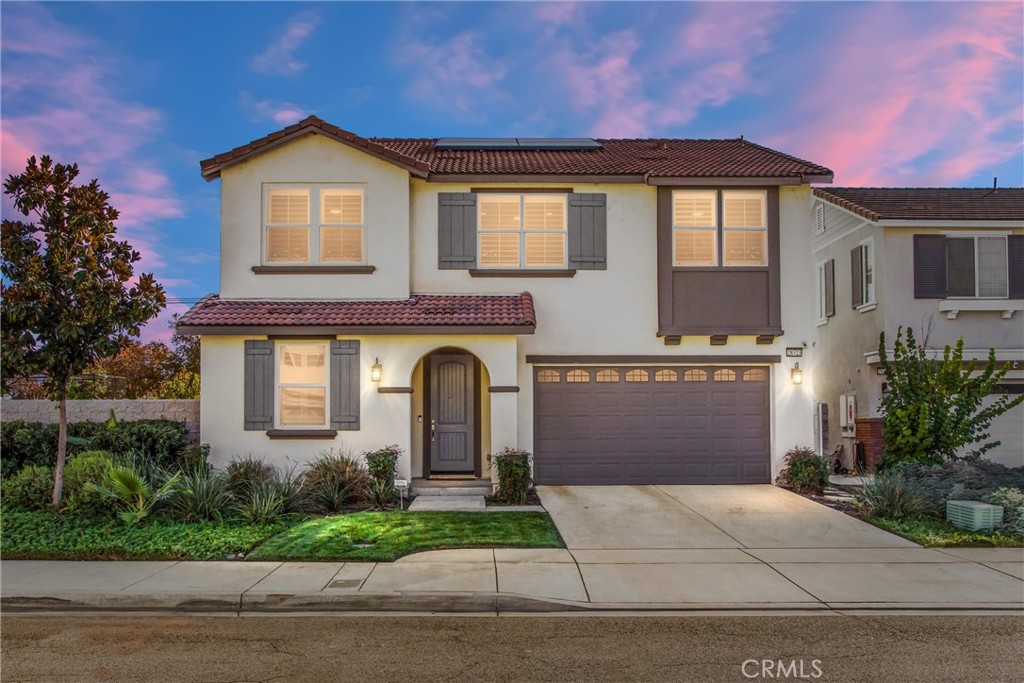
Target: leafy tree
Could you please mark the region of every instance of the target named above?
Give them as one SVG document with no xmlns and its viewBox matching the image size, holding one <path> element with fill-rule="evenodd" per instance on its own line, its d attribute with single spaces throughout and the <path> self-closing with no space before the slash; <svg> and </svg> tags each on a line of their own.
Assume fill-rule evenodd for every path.
<svg viewBox="0 0 1024 683">
<path fill-rule="evenodd" d="M 168 326 L 172 331 L 171 344 L 175 354 L 181 364 L 181 369 L 199 376 L 200 371 L 200 361 L 201 357 L 200 346 L 200 337 L 196 335 L 183 335 L 178 332 L 177 324 L 182 314 L 175 313 L 171 318 Z"/>
<path fill-rule="evenodd" d="M 97 375 L 105 381 L 93 381 L 91 386 L 81 392 L 84 398 L 101 398 L 152 399 L 162 397 L 163 385 L 167 382 L 179 371 L 182 362 L 167 345 L 161 342 L 152 342 L 143 344 L 133 340 L 129 342 L 110 358 L 98 359 L 86 369 L 87 375 Z"/>
<path fill-rule="evenodd" d="M 880 337 L 879 355 L 887 386 L 881 405 L 886 453 L 883 465 L 907 460 L 939 465 L 943 460 L 976 459 L 1001 443 L 993 440 L 987 430 L 995 418 L 1024 401 L 1024 396 L 1013 398 L 1005 394 L 984 406 L 986 398 L 997 391 L 999 382 L 1009 370 L 1009 365 L 998 366 L 994 347 L 977 376 L 973 376 L 979 364 L 975 358 L 964 363 L 962 337 L 954 347 L 945 346 L 941 360 L 928 358 L 926 342 L 918 344 L 912 329 L 907 328 L 905 343 L 901 327 L 894 342 L 892 361 L 888 358 L 884 331 Z"/>
<path fill-rule="evenodd" d="M 4 193 L 11 197 L 17 211 L 32 222 L 3 219 L 0 246 L 0 294 L 4 303 L 0 315 L 0 355 L 4 369 L 2 380 L 4 388 L 17 376 L 39 375 L 48 397 L 59 403 L 59 431 L 52 503 L 60 510 L 67 443 L 67 397 L 70 381 L 98 358 L 111 357 L 140 332 L 140 326 L 157 314 L 166 304 L 163 289 L 150 274 L 135 275 L 133 266 L 141 257 L 127 241 L 117 241 L 115 223 L 119 212 L 108 204 L 109 195 L 100 189 L 97 179 L 83 185 L 73 184 L 80 171 L 76 165 L 54 164 L 47 155 L 38 160 L 32 156 L 22 174 L 9 176 L 4 183 Z"/>
</svg>

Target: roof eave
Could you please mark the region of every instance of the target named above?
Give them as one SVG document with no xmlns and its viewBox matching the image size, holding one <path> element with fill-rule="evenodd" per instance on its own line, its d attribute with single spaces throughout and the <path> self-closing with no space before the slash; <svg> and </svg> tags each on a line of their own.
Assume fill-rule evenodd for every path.
<svg viewBox="0 0 1024 683">
<path fill-rule="evenodd" d="M 187 336 L 198 335 L 257 335 L 300 336 L 372 335 L 421 334 L 452 335 L 514 335 L 535 334 L 535 324 L 506 325 L 205 325 L 177 325 L 178 334 Z"/>
</svg>

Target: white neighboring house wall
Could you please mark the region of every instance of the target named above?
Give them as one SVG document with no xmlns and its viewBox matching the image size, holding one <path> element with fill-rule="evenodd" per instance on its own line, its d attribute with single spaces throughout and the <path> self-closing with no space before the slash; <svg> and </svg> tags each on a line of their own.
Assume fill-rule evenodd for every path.
<svg viewBox="0 0 1024 683">
<path fill-rule="evenodd" d="M 580 271 L 572 278 L 474 278 L 465 270 L 439 270 L 437 248 L 438 192 L 466 192 L 479 184 L 440 184 L 409 178 L 408 172 L 321 136 L 308 136 L 223 170 L 221 296 L 225 299 L 403 299 L 411 293 L 532 293 L 539 323 L 533 336 L 363 336 L 361 340 L 361 430 L 340 433 L 334 441 L 269 439 L 264 432 L 242 430 L 243 346 L 246 336 L 206 336 L 203 340 L 203 440 L 211 444 L 215 463 L 224 464 L 236 455 L 266 456 L 276 462 L 307 460 L 318 451 L 333 446 L 362 451 L 397 442 L 408 454 L 400 465 L 402 476 L 416 475 L 410 452 L 416 442 L 411 403 L 407 394 L 379 394 L 369 377 L 370 364 L 378 357 L 384 367 L 384 386 L 416 386 L 411 377 L 417 361 L 427 352 L 443 346 L 458 346 L 481 358 L 493 386 L 520 386 L 520 392 L 490 394 L 490 446 L 485 453 L 511 446 L 533 450 L 533 368 L 526 363 L 526 355 L 782 355 L 772 374 L 772 475 L 776 475 L 788 448 L 812 444 L 815 375 L 822 362 L 814 345 L 813 292 L 810 273 L 812 223 L 809 185 L 779 188 L 781 247 L 781 322 L 786 334 L 768 345 L 757 345 L 753 337 L 731 336 L 726 346 L 711 346 L 708 337 L 684 337 L 680 346 L 667 346 L 656 336 L 658 325 L 656 188 L 643 185 L 565 183 L 539 184 L 499 184 L 503 187 L 572 187 L 575 193 L 607 193 L 607 270 Z M 368 264 L 378 268 L 373 275 L 256 275 L 251 269 L 262 262 L 262 185 L 268 182 L 366 183 L 366 232 Z M 796 361 L 805 370 L 803 386 L 793 386 L 789 374 Z M 786 347 L 804 347 L 803 358 L 785 358 Z"/>
</svg>

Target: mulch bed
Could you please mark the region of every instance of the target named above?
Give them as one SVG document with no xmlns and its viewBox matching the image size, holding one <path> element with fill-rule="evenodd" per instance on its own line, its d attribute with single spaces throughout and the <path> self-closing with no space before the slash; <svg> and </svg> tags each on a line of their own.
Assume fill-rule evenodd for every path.
<svg viewBox="0 0 1024 683">
<path fill-rule="evenodd" d="M 496 507 L 512 505 L 518 505 L 518 503 L 509 503 L 497 498 L 496 496 L 486 496 L 486 502 L 487 506 L 494 506 Z M 541 501 L 535 489 L 531 489 L 528 494 L 524 505 L 530 505 L 537 506 L 542 505 Z"/>
</svg>

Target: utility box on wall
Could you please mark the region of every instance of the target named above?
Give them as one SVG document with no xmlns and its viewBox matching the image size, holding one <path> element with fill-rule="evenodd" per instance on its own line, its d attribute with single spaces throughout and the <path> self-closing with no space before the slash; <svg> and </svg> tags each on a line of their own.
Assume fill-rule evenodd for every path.
<svg viewBox="0 0 1024 683">
<path fill-rule="evenodd" d="M 840 396 L 840 424 L 842 436 L 851 438 L 856 436 L 856 421 L 857 417 L 856 398 L 855 394 L 846 394 Z"/>
</svg>

